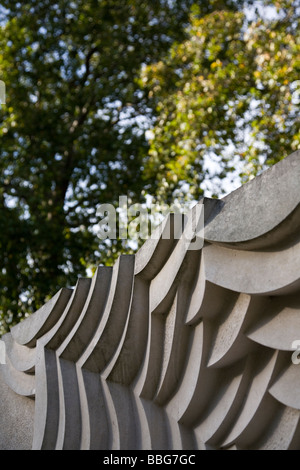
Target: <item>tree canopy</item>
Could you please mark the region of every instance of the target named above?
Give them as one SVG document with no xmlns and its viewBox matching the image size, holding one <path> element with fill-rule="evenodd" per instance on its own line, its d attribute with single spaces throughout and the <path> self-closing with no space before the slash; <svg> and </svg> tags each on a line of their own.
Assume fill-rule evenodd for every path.
<svg viewBox="0 0 300 470">
<path fill-rule="evenodd" d="M 241 164 L 242 181 L 299 148 L 299 1 L 286 0 L 282 2 L 262 0 L 259 4 L 274 7 L 272 19 L 253 11 L 254 19 L 246 19 L 245 6 L 254 2 L 224 0 L 200 1 L 74 0 L 15 2 L 8 0 L 0 3 L 0 78 L 6 84 L 6 103 L 0 109 L 0 258 L 0 333 L 40 306 L 61 287 L 75 284 L 77 278 L 99 264 L 111 264 L 119 253 L 130 250 L 121 239 L 109 244 L 99 240 L 92 229 L 97 223 L 97 206 L 102 203 L 117 204 L 119 195 L 127 195 L 131 202 L 142 202 L 147 193 L 168 201 L 187 184 L 189 197 L 197 198 L 209 187 L 215 195 L 221 192 L 221 180 Z"/>
<path fill-rule="evenodd" d="M 201 8 L 194 8 L 185 41 L 173 44 L 168 53 L 157 62 L 144 68 L 141 81 L 153 101 L 157 116 L 150 140 L 151 145 L 144 175 L 152 182 L 156 192 L 163 198 L 172 198 L 176 190 L 180 192 L 183 182 L 188 184 L 188 193 L 197 198 L 208 188 L 213 195 L 221 194 L 222 180 L 238 168 L 242 183 L 253 177 L 268 166 L 272 165 L 300 147 L 300 125 L 299 114 L 300 92 L 300 0 L 262 2 L 265 9 L 252 10 L 252 18 L 245 9 L 237 11 L 217 10 L 202 17 Z"/>
</svg>

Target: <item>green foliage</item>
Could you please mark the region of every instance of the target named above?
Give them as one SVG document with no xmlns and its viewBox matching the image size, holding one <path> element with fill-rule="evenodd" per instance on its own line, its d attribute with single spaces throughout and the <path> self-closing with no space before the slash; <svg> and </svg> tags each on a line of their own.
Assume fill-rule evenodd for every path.
<svg viewBox="0 0 300 470">
<path fill-rule="evenodd" d="M 141 66 L 158 60 L 174 40 L 182 39 L 190 2 L 181 2 L 121 0 L 32 1 L 18 2 L 8 0 L 1 2 L 0 19 L 0 76 L 6 85 L 6 105 L 2 107 L 0 115 L 0 246 L 1 266 L 0 316 L 2 331 L 28 313 L 36 309 L 62 286 L 74 284 L 78 276 L 85 275 L 87 267 L 93 269 L 97 264 L 112 263 L 120 251 L 120 241 L 111 246 L 101 243 L 91 228 L 98 220 L 95 212 L 100 203 L 115 203 L 120 195 L 126 194 L 132 201 L 140 199 L 143 186 L 141 175 L 142 161 L 148 150 L 145 133 L 150 111 L 147 98 L 137 83 Z"/>
<path fill-rule="evenodd" d="M 300 2 L 289 0 L 282 2 L 263 2 L 265 7 L 269 5 L 274 6 L 267 17 L 258 11 L 254 20 L 248 21 L 243 11 L 219 10 L 201 17 L 195 8 L 185 41 L 173 45 L 165 58 L 144 68 L 141 82 L 156 107 L 157 118 L 151 134 L 149 158 L 145 167 L 145 174 L 162 198 L 172 199 L 174 192 L 179 191 L 183 181 L 189 183 L 189 193 L 198 198 L 203 192 L 207 179 L 212 178 L 208 162 L 217 161 L 219 170 L 214 176 L 218 177 L 218 189 L 220 193 L 220 180 L 236 169 L 232 162 L 242 163 L 240 175 L 243 182 L 265 168 L 275 163 L 300 147 L 299 95 L 300 91 L 300 27 Z"/>
</svg>

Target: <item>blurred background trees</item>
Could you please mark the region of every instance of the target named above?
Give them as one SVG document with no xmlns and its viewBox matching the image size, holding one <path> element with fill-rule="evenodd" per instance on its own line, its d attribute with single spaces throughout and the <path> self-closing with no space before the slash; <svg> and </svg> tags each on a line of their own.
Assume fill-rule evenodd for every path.
<svg viewBox="0 0 300 470">
<path fill-rule="evenodd" d="M 299 108 L 300 35 L 299 30 L 300 0 L 246 2 L 242 1 L 116 0 L 32 1 L 18 2 L 7 0 L 0 3 L 0 79 L 6 83 L 6 103 L 0 111 L 0 334 L 29 313 L 37 309 L 61 287 L 75 284 L 77 277 L 92 273 L 98 264 L 112 264 L 119 253 L 131 251 L 123 239 L 109 244 L 98 239 L 94 229 L 99 221 L 96 212 L 98 205 L 104 203 L 117 204 L 119 195 L 127 195 L 130 202 L 143 202 L 148 194 L 168 203 L 174 198 L 197 199 L 203 195 L 219 196 L 230 187 L 237 186 L 300 147 Z"/>
</svg>

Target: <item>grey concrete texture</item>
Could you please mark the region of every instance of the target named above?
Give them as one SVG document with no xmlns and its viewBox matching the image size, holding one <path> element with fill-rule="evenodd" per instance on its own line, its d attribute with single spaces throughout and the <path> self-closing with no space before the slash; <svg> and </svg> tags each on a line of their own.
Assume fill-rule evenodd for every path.
<svg viewBox="0 0 300 470">
<path fill-rule="evenodd" d="M 122 255 L 112 268 L 99 266 L 92 279 L 79 279 L 74 289 L 62 289 L 40 310 L 18 325 L 2 338 L 5 345 L 5 361 L 0 366 L 0 449 L 112 449 L 178 450 L 217 449 L 300 449 L 300 366 L 296 350 L 300 345 L 300 152 L 296 152 L 242 187 L 220 200 L 204 199 L 198 203 L 204 205 L 205 230 L 203 248 L 191 251 L 185 239 L 163 236 L 168 224 L 174 224 L 179 215 L 170 214 L 159 229 L 160 236 L 147 240 L 136 255 Z"/>
</svg>

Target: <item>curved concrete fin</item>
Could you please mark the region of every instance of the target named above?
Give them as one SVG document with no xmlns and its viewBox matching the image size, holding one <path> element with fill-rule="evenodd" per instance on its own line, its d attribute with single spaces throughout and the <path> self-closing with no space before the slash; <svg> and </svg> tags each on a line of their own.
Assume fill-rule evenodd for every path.
<svg viewBox="0 0 300 470">
<path fill-rule="evenodd" d="M 298 364 L 290 364 L 280 375 L 272 386 L 271 386 L 269 391 L 272 396 L 285 405 L 291 407 L 295 409 L 300 410 L 300 398 L 299 394 L 300 380 L 300 370 Z"/>
<path fill-rule="evenodd" d="M 36 348 L 30 348 L 26 346 L 21 345 L 15 341 L 10 332 L 2 337 L 2 341 L 3 341 L 5 345 L 6 355 L 14 368 L 19 371 L 23 372 L 34 373 L 36 361 Z"/>
<path fill-rule="evenodd" d="M 213 212 L 206 225 L 205 239 L 212 243 L 236 245 L 238 248 L 255 250 L 269 248 L 280 243 L 286 244 L 286 239 L 295 236 L 299 235 L 300 221 L 300 193 L 299 189 L 300 173 L 300 151 L 297 151 L 243 186 L 222 199 L 222 210 Z"/>
<path fill-rule="evenodd" d="M 15 369 L 11 363 L 8 357 L 6 359 L 6 364 L 1 365 L 1 372 L 3 377 L 5 381 L 15 393 L 22 396 L 33 397 L 35 396 L 35 376 L 21 372 Z"/>
<path fill-rule="evenodd" d="M 17 343 L 31 347 L 35 346 L 37 340 L 50 329 L 51 329 L 58 320 L 64 309 L 72 293 L 71 289 L 63 288 L 54 295 L 49 301 L 36 312 L 29 317 L 25 324 L 22 322 L 11 328 L 11 333 L 14 339 Z"/>
<path fill-rule="evenodd" d="M 295 332 L 300 331 L 300 317 L 299 313 L 300 307 L 300 299 L 298 293 L 295 296 L 285 297 L 283 302 L 273 298 L 269 304 L 268 310 L 256 321 L 254 326 L 246 333 L 248 338 L 258 343 L 271 348 L 289 351 L 293 349 L 293 342 L 295 339 Z"/>
<path fill-rule="evenodd" d="M 5 403 L 17 396 L 26 408 L 22 419 L 34 410 L 27 400 L 35 404 L 34 416 L 25 423 L 25 429 L 32 428 L 33 449 L 131 450 L 268 449 L 300 449 L 300 356 L 300 151 L 293 154 L 242 187 L 220 200 L 204 198 L 185 214 L 169 214 L 135 255 L 121 255 L 112 267 L 99 266 L 92 279 L 79 279 L 74 289 L 62 289 L 38 311 L 12 329 L 0 342 L 0 393 L 5 394 Z M 13 406 L 8 406 L 5 414 L 10 436 L 16 421 L 16 411 L 12 412 Z M 2 418 L 0 433 L 0 449 L 7 446 L 8 440 Z"/>
</svg>

